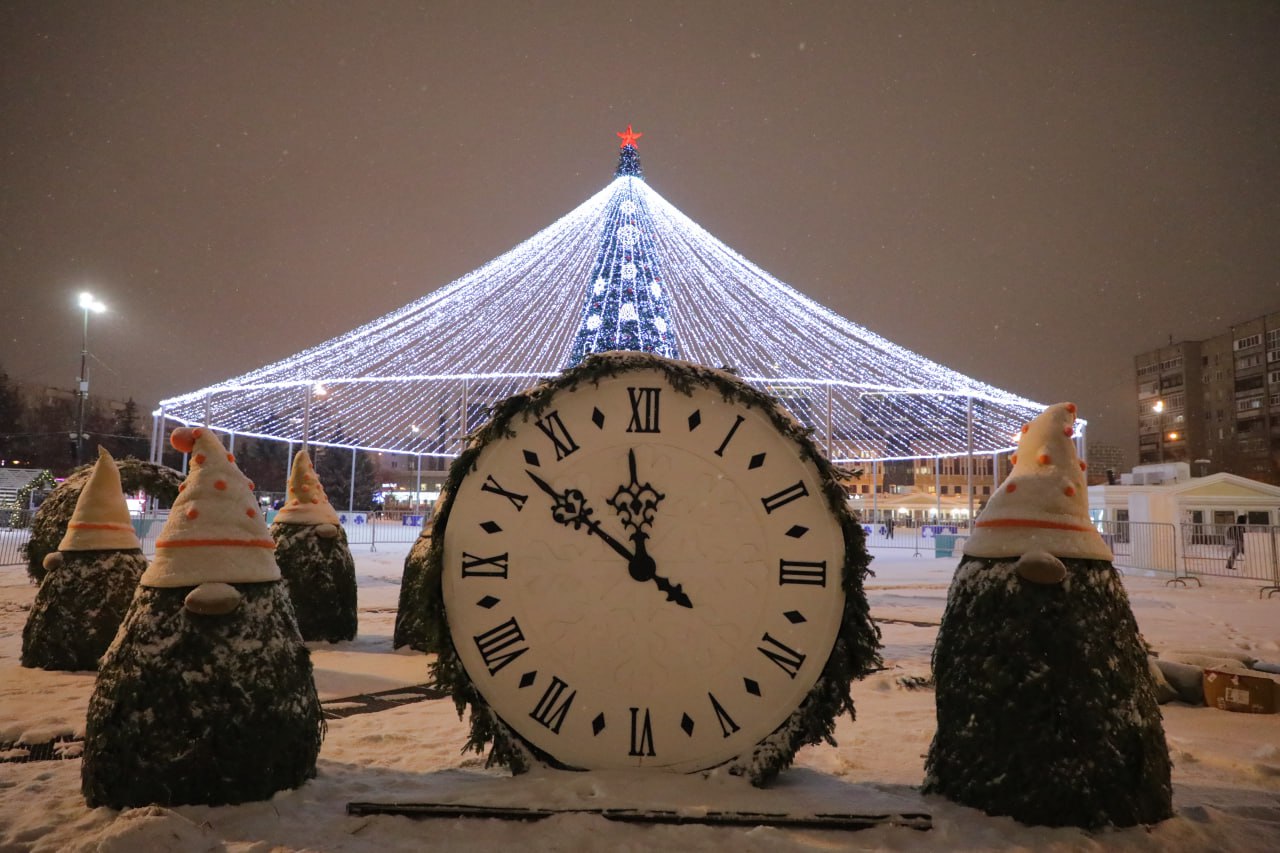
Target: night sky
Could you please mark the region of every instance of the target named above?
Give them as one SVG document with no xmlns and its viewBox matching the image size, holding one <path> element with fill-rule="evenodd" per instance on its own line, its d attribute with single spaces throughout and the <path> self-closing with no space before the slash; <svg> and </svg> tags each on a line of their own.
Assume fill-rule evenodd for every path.
<svg viewBox="0 0 1280 853">
<path fill-rule="evenodd" d="M 877 333 L 964 373 L 1040 402 L 1077 401 L 1095 439 L 1121 444 L 1136 461 L 1133 355 L 1169 341 L 1202 338 L 1280 306 L 1280 2 L 756 2 L 100 3 L 9 0 L 0 7 L 0 298 L 4 318 L 0 365 L 15 379 L 72 388 L 78 371 L 82 316 L 75 296 L 87 287 L 111 308 L 90 322 L 92 394 L 154 403 L 285 357 L 401 306 L 479 266 L 568 212 L 612 179 L 620 130 L 634 123 L 648 184 L 704 227 L 776 277 Z"/>
</svg>

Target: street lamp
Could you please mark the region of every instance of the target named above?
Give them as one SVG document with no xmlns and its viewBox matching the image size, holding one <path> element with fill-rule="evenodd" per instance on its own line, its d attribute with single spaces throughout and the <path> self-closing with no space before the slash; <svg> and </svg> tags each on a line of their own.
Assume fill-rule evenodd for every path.
<svg viewBox="0 0 1280 853">
<path fill-rule="evenodd" d="M 421 453 L 416 453 L 416 482 L 414 496 L 414 502 L 415 510 L 420 510 L 421 506 Z M 420 428 L 414 423 L 410 428 L 416 438 L 420 432 Z"/>
<path fill-rule="evenodd" d="M 106 309 L 106 305 L 87 292 L 82 292 L 79 297 L 79 306 L 83 312 L 83 324 L 82 347 L 78 388 L 78 410 L 76 439 L 76 466 L 82 465 L 84 461 L 84 440 L 86 436 L 84 431 L 85 411 L 89 387 L 87 357 L 88 356 L 87 341 L 89 313 L 103 313 Z"/>
<path fill-rule="evenodd" d="M 1160 464 L 1164 464 L 1164 451 L 1163 447 L 1164 443 L 1163 413 L 1166 405 L 1162 399 L 1157 399 L 1151 408 L 1158 415 L 1158 429 L 1159 433 L 1158 444 L 1158 460 Z"/>
</svg>

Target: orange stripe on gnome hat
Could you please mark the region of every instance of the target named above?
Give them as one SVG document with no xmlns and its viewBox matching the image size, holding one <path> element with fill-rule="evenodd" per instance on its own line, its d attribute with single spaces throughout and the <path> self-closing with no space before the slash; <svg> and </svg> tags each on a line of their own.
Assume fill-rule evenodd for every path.
<svg viewBox="0 0 1280 853">
<path fill-rule="evenodd" d="M 339 517 L 327 497 L 305 448 L 297 452 L 290 474 L 286 502 L 275 517 L 275 521 L 281 523 L 308 525 L 331 524 L 336 526 L 340 524 Z"/>
<path fill-rule="evenodd" d="M 1023 428 L 1011 473 L 991 498 L 975 523 L 975 530 L 963 549 L 965 555 L 988 558 L 1015 558 L 1032 551 L 1046 551 L 1058 558 L 1080 558 L 1113 561 L 1113 555 L 1090 520 L 1084 466 L 1078 457 L 1073 439 L 1077 408 L 1071 403 L 1060 403 L 1049 407 Z"/>
<path fill-rule="evenodd" d="M 234 460 L 209 429 L 181 427 L 173 432 L 169 440 L 176 449 L 191 454 L 189 472 L 156 543 L 157 555 L 139 582 L 145 586 L 166 588 L 196 586 L 205 583 L 253 583 L 277 581 L 281 576 L 274 558 L 274 544 L 252 491 L 252 484 L 234 464 Z"/>
<path fill-rule="evenodd" d="M 57 547 L 59 551 L 114 550 L 132 550 L 141 548 L 132 523 L 123 491 L 119 469 L 111 454 L 99 445 L 99 456 L 80 493 L 65 535 Z"/>
</svg>

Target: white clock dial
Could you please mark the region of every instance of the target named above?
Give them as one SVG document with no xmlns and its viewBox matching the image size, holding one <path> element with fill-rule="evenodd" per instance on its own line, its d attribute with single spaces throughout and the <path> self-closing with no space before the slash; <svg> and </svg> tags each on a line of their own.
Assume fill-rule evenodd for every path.
<svg viewBox="0 0 1280 853">
<path fill-rule="evenodd" d="M 688 771 L 712 767 L 749 752 L 787 720 L 819 678 L 839 630 L 845 601 L 840 579 L 846 551 L 839 519 L 827 505 L 820 473 L 762 409 L 728 401 L 714 388 L 695 385 L 690 395 L 675 389 L 662 370 L 648 368 L 559 390 L 539 412 L 510 421 L 511 434 L 489 441 L 453 494 L 443 546 L 442 593 L 453 645 L 471 680 L 493 712 L 522 739 L 564 766 L 593 769 L 635 767 Z"/>
</svg>

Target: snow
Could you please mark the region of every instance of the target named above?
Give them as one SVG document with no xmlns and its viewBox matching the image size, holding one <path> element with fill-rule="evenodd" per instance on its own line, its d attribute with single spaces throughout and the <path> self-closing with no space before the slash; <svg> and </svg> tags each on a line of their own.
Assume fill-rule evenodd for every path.
<svg viewBox="0 0 1280 853">
<path fill-rule="evenodd" d="M 330 721 L 315 780 L 266 802 L 224 807 L 187 806 L 128 810 L 87 809 L 81 796 L 78 744 L 59 745 L 67 759 L 0 765 L 0 850 L 202 851 L 337 850 L 572 850 L 803 851 L 841 849 L 943 850 L 1015 850 L 1264 851 L 1280 847 L 1280 715 L 1240 714 L 1178 704 L 1161 706 L 1174 766 L 1175 817 L 1154 827 L 1102 832 L 1028 827 L 919 793 L 924 757 L 934 730 L 934 695 L 917 682 L 929 674 L 929 655 L 957 559 L 912 558 L 907 551 L 874 549 L 876 577 L 867 582 L 868 601 L 883 631 L 886 670 L 854 686 L 858 720 L 840 719 L 836 747 L 806 748 L 771 789 L 759 790 L 728 774 L 642 777 L 624 771 L 593 773 L 537 771 L 518 778 L 483 767 L 483 756 L 460 752 L 467 732 L 449 699 L 419 701 Z M 1159 651 L 1235 651 L 1267 661 L 1280 661 L 1280 598 L 1258 599 L 1256 586 L 1210 578 L 1203 589 L 1167 587 L 1162 576 L 1129 575 L 1124 580 L 1143 636 Z M 310 643 L 321 701 L 422 684 L 429 658 L 411 650 L 392 651 L 390 644 L 406 543 L 355 554 L 360 590 L 360 633 L 351 643 Z M 649 808 L 696 814 L 704 811 L 930 813 L 932 831 L 885 826 L 854 833 L 762 827 L 651 826 L 617 823 L 583 813 L 560 815 L 535 823 L 459 819 L 415 821 L 403 817 L 346 815 L 347 802 L 439 802 L 574 809 Z M 59 736 L 83 735 L 85 711 L 95 675 L 22 669 L 18 664 L 22 625 L 35 593 L 22 566 L 0 567 L 0 742 L 45 743 Z"/>
</svg>

